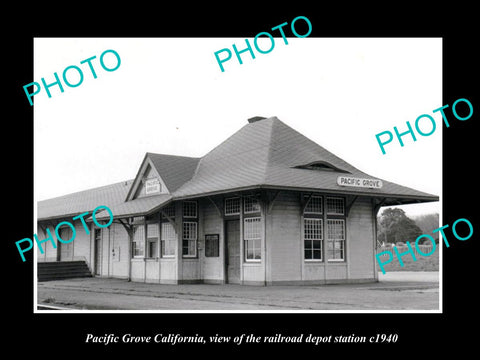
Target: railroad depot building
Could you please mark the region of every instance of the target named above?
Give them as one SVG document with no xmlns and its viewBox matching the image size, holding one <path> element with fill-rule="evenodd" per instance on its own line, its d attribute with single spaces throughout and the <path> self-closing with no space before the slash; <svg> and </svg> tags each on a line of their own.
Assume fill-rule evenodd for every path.
<svg viewBox="0 0 480 360">
<path fill-rule="evenodd" d="M 378 272 L 375 262 L 376 242 L 376 215 L 381 206 L 437 201 L 439 197 L 367 175 L 302 135 L 275 117 L 254 117 L 242 128 L 201 158 L 146 153 L 134 179 L 38 202 L 37 221 L 38 239 L 46 239 L 46 227 L 54 234 L 55 226 L 63 221 L 74 222 L 76 233 L 75 240 L 65 245 L 57 241 L 55 249 L 50 241 L 43 243 L 44 253 L 37 250 L 37 262 L 85 261 L 92 275 L 163 284 L 198 283 L 227 283 L 260 285 L 283 284 L 316 284 L 377 281 Z M 108 205 L 114 216 L 113 224 L 105 228 L 97 227 L 91 218 L 85 220 L 90 229 L 88 236 L 81 221 L 71 219 L 87 210 L 90 214 L 99 205 Z M 68 226 L 60 228 L 61 239 L 70 239 L 72 230 Z M 111 219 L 107 211 L 95 214 L 98 221 Z"/>
</svg>

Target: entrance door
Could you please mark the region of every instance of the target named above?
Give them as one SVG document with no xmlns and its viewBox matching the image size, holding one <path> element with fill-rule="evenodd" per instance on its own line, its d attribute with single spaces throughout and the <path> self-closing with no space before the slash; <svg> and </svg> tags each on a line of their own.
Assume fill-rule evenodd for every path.
<svg viewBox="0 0 480 360">
<path fill-rule="evenodd" d="M 72 241 L 68 243 L 63 243 L 59 241 L 58 240 L 58 245 L 60 248 L 60 261 L 69 261 L 73 260 L 73 241 Z M 68 227 L 69 228 L 62 228 L 60 232 L 60 236 L 62 239 L 67 241 L 72 238 L 72 229 Z"/>
<path fill-rule="evenodd" d="M 95 229 L 95 275 L 101 275 L 101 269 L 102 249 L 101 229 Z"/>
<path fill-rule="evenodd" d="M 227 259 L 227 282 L 230 283 L 240 284 L 240 227 L 239 220 L 230 220 L 226 222 L 226 232 L 227 254 L 226 261 Z"/>
</svg>

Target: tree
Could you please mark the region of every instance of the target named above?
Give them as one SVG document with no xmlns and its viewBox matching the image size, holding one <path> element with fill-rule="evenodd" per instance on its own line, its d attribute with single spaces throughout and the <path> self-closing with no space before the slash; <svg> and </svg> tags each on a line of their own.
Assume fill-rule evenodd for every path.
<svg viewBox="0 0 480 360">
<path fill-rule="evenodd" d="M 378 240 L 387 243 L 407 242 L 405 241 L 414 242 L 418 236 L 422 235 L 422 231 L 413 220 L 408 217 L 402 209 L 396 208 L 384 210 L 378 220 L 379 227 L 378 236 Z"/>
<path fill-rule="evenodd" d="M 434 238 L 436 243 L 438 243 L 439 237 L 439 232 L 432 233 L 432 231 L 440 227 L 439 222 L 439 213 L 430 213 L 432 214 L 427 214 L 416 216 L 413 219 L 418 226 L 421 230 L 423 234 L 429 234 Z M 427 243 L 431 242 L 428 239 L 424 238 L 423 241 Z"/>
</svg>

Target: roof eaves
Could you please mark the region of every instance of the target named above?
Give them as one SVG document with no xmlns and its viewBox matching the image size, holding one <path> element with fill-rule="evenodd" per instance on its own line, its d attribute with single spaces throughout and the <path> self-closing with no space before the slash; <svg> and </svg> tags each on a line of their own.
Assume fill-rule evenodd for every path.
<svg viewBox="0 0 480 360">
<path fill-rule="evenodd" d="M 130 197 L 134 187 L 136 187 L 135 185 L 137 181 L 138 177 L 149 154 L 148 152 L 146 153 L 145 153 L 144 157 L 142 160 L 141 164 L 138 169 L 134 179 L 133 180 L 128 192 L 124 200 L 127 201 Z"/>
<path fill-rule="evenodd" d="M 241 191 L 260 189 L 288 190 L 292 191 L 315 192 L 319 192 L 327 194 L 344 195 L 351 195 L 371 197 L 384 198 L 411 200 L 414 202 L 418 200 L 422 202 L 430 202 L 439 201 L 439 197 L 431 194 L 418 195 L 383 193 L 380 192 L 376 193 L 365 191 L 361 191 L 325 189 L 290 186 L 279 186 L 263 184 L 256 185 L 253 185 L 213 191 L 200 193 L 195 193 L 187 195 L 183 195 L 175 196 L 174 194 L 171 201 L 180 200 L 198 198 L 223 194 L 233 193 Z"/>
</svg>

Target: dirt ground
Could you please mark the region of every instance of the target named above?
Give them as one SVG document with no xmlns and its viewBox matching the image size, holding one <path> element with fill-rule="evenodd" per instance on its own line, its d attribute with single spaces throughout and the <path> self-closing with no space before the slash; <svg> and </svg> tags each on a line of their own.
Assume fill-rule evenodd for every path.
<svg viewBox="0 0 480 360">
<path fill-rule="evenodd" d="M 225 311 L 240 310 L 253 311 L 289 310 L 298 311 L 321 310 L 439 310 L 439 289 L 438 272 L 388 272 L 384 275 L 379 274 L 379 282 L 364 284 L 309 286 L 266 286 L 212 285 L 201 284 L 195 285 L 164 285 L 139 283 L 116 279 L 88 278 L 38 282 L 37 303 L 71 309 L 92 310 L 182 310 L 187 311 L 216 310 Z"/>
</svg>

